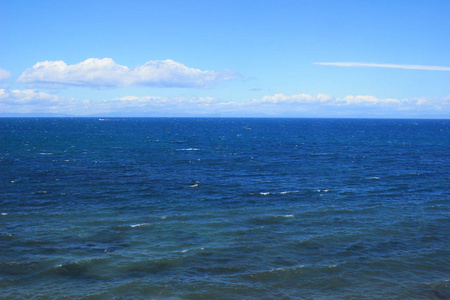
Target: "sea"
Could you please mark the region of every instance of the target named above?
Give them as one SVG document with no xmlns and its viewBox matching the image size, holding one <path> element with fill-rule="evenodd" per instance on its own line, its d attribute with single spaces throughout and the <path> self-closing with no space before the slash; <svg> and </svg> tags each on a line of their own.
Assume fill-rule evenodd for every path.
<svg viewBox="0 0 450 300">
<path fill-rule="evenodd" d="M 450 120 L 218 118 L 0 118 L 0 299 L 450 299 Z"/>
</svg>

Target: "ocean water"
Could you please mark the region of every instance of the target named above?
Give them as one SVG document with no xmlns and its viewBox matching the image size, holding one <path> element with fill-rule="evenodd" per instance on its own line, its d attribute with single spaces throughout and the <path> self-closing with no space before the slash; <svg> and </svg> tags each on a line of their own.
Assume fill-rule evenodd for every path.
<svg viewBox="0 0 450 300">
<path fill-rule="evenodd" d="M 0 122 L 0 299 L 396 299 L 450 299 L 450 120 L 269 119 L 111 118 L 2 118 Z"/>
</svg>

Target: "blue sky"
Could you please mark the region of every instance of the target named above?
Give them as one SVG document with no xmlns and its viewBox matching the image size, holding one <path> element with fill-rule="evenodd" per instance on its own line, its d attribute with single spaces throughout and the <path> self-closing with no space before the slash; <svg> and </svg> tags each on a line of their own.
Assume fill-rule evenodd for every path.
<svg viewBox="0 0 450 300">
<path fill-rule="evenodd" d="M 2 0 L 0 4 L 0 116 L 21 115 L 128 116 L 182 116 L 341 117 L 408 118 L 450 118 L 450 1 L 305 1 L 97 1 L 32 1 Z"/>
</svg>

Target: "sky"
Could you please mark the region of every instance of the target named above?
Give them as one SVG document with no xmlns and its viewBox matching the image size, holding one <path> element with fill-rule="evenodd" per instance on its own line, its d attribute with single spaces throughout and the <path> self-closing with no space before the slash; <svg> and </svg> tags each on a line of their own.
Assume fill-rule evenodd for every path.
<svg viewBox="0 0 450 300">
<path fill-rule="evenodd" d="M 450 119 L 450 0 L 404 1 L 295 0 L 261 1 L 239 0 L 204 1 L 168 0 L 163 1 L 67 0 L 0 0 L 0 116 L 175 117 L 256 117 L 337 118 L 427 118 Z"/>
</svg>

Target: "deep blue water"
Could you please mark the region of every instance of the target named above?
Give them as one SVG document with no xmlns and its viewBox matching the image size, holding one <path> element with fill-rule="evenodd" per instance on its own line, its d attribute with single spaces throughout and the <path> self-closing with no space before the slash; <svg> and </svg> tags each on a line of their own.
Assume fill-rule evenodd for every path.
<svg viewBox="0 0 450 300">
<path fill-rule="evenodd" d="M 2 118 L 0 122 L 0 299 L 80 299 L 429 299 L 450 299 L 450 120 L 262 119 L 227 119 L 151 118 L 109 119 L 79 118 Z"/>
</svg>

